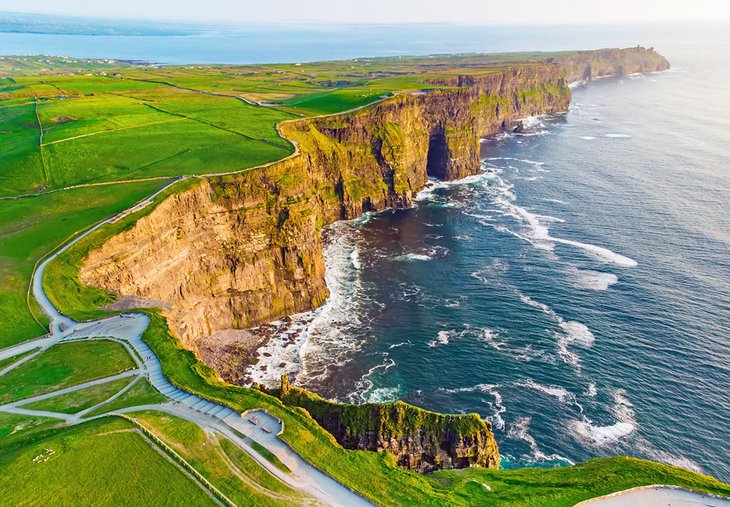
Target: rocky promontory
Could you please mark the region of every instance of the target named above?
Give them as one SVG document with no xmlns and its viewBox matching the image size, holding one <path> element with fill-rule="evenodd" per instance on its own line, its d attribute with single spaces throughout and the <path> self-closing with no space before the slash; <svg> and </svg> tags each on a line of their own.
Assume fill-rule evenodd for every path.
<svg viewBox="0 0 730 507">
<path fill-rule="evenodd" d="M 333 403 L 299 387 L 291 386 L 287 377 L 283 375 L 281 388 L 264 390 L 280 399 L 284 404 L 304 409 L 345 448 L 372 451 L 388 451 L 394 456 L 398 465 L 423 473 L 439 469 L 475 467 L 499 468 L 501 458 L 489 423 L 481 419 L 478 414 L 448 415 L 427 411 L 403 402 L 383 403 L 369 403 L 360 405 Z"/>
</svg>

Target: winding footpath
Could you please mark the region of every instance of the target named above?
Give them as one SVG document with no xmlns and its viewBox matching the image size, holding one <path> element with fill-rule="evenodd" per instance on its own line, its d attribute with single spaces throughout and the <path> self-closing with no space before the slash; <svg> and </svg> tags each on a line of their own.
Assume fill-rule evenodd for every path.
<svg viewBox="0 0 730 507">
<path fill-rule="evenodd" d="M 146 377 L 154 388 L 171 400 L 167 403 L 131 407 L 111 412 L 117 414 L 151 410 L 161 411 L 193 422 L 203 428 L 220 434 L 235 444 L 283 483 L 308 495 L 325 505 L 370 506 L 370 502 L 311 465 L 277 436 L 284 430 L 281 421 L 262 410 L 241 414 L 227 407 L 181 389 L 169 382 L 163 373 L 161 364 L 154 352 L 141 338 L 149 323 L 149 317 L 143 314 L 128 313 L 88 322 L 77 322 L 61 313 L 51 302 L 44 290 L 42 280 L 45 269 L 50 262 L 77 242 L 104 225 L 119 219 L 119 214 L 94 226 L 69 242 L 41 263 L 33 274 L 32 293 L 45 313 L 51 318 L 50 333 L 43 337 L 0 350 L 0 360 L 24 354 L 29 354 L 1 370 L 0 375 L 10 371 L 58 343 L 82 340 L 109 339 L 123 343 L 138 367 L 124 373 L 1 406 L 0 411 L 19 414 L 52 417 L 64 420 L 68 424 L 76 424 L 107 415 L 84 418 L 85 414 L 92 412 L 121 395 L 140 379 Z M 92 386 L 131 376 L 138 376 L 121 391 L 100 404 L 73 415 L 23 409 L 22 405 Z M 292 474 L 285 473 L 267 460 L 250 445 L 256 442 L 274 454 L 291 470 Z M 137 205 L 136 209 L 151 202 L 159 194 L 178 181 L 176 180 Z M 258 424 L 251 424 L 255 414 Z"/>
</svg>

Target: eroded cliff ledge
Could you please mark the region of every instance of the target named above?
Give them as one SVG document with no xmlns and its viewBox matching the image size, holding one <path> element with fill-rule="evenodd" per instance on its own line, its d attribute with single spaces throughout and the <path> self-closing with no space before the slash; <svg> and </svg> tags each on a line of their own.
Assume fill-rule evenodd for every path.
<svg viewBox="0 0 730 507">
<path fill-rule="evenodd" d="M 424 473 L 439 469 L 475 467 L 498 468 L 501 460 L 491 426 L 477 414 L 447 415 L 428 411 L 402 402 L 386 403 L 371 403 L 359 405 L 333 403 L 303 389 L 290 385 L 287 377 L 283 375 L 281 388 L 264 390 L 280 399 L 286 404 L 303 408 L 345 448 L 372 451 L 387 451 L 393 454 L 398 465 Z"/>
<path fill-rule="evenodd" d="M 160 301 L 170 306 L 165 314 L 172 328 L 193 351 L 199 339 L 221 330 L 245 328 L 319 306 L 329 296 L 324 280 L 321 228 L 337 220 L 355 218 L 364 212 L 411 206 L 414 194 L 423 188 L 429 176 L 450 180 L 479 172 L 479 140 L 511 126 L 518 117 L 567 111 L 571 96 L 567 82 L 614 73 L 624 74 L 668 69 L 667 61 L 651 49 L 633 48 L 625 50 L 604 50 L 574 53 L 481 75 L 458 75 L 433 79 L 434 84 L 450 86 L 424 94 L 402 94 L 354 113 L 286 122 L 279 127 L 283 135 L 297 143 L 301 153 L 271 166 L 235 175 L 207 178 L 193 188 L 172 196 L 127 231 L 109 239 L 101 248 L 90 254 L 81 271 L 82 282 L 119 294 Z"/>
</svg>

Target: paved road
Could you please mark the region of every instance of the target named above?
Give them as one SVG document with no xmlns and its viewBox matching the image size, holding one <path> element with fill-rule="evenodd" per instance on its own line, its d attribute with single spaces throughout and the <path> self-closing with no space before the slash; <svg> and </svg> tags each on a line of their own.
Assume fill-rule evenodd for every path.
<svg viewBox="0 0 730 507">
<path fill-rule="evenodd" d="M 634 507 L 638 506 L 645 507 L 730 507 L 730 499 L 703 494 L 681 488 L 659 485 L 636 488 L 580 502 L 576 507 Z"/>
<path fill-rule="evenodd" d="M 45 337 L 20 344 L 0 351 L 0 359 L 12 356 L 38 348 L 44 350 L 56 343 L 97 338 L 111 338 L 124 344 L 137 364 L 137 370 L 126 375 L 140 372 L 147 377 L 153 386 L 173 402 L 165 404 L 124 409 L 129 412 L 147 408 L 168 412 L 196 423 L 203 427 L 217 431 L 240 447 L 274 475 L 287 484 L 312 496 L 327 505 L 366 506 L 373 505 L 351 490 L 309 464 L 277 436 L 283 429 L 279 420 L 262 410 L 243 416 L 230 408 L 185 391 L 173 385 L 163 374 L 159 359 L 141 337 L 150 322 L 146 314 L 128 313 L 88 322 L 77 322 L 59 312 L 47 297 L 42 284 L 43 273 L 48 263 L 75 243 L 114 218 L 93 227 L 66 245 L 39 265 L 33 276 L 32 285 L 33 294 L 44 311 L 51 317 L 50 334 Z M 258 442 L 274 454 L 292 470 L 293 476 L 281 471 L 269 462 L 250 446 L 248 439 Z M 46 415 L 63 419 L 70 424 L 85 421 L 79 415 L 66 417 L 62 414 L 33 412 L 19 407 L 20 403 L 14 403 L 9 406 L 0 407 L 0 411 Z M 259 424 L 248 422 L 255 414 Z M 149 203 L 156 194 L 144 201 Z"/>
</svg>

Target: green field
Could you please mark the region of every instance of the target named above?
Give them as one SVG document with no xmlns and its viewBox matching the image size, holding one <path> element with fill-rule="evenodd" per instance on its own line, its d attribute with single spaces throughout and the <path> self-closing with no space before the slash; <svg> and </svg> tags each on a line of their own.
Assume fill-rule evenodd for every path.
<svg viewBox="0 0 730 507">
<path fill-rule="evenodd" d="M 102 419 L 67 430 L 0 457 L 0 496 L 4 504 L 17 506 L 44 505 L 64 506 L 75 505 L 113 506 L 129 505 L 157 507 L 182 505 L 199 506 L 215 505 L 211 498 L 174 465 L 152 448 L 148 442 L 127 421 Z"/>
<path fill-rule="evenodd" d="M 32 314 L 27 300 L 28 287 L 36 261 L 50 252 L 73 234 L 126 209 L 163 186 L 167 181 L 156 181 L 120 185 L 82 188 L 22 199 L 0 201 L 0 323 L 0 348 L 43 334 L 46 330 L 33 318 L 34 314 L 45 326 L 47 319 L 31 298 Z"/>
<path fill-rule="evenodd" d="M 95 406 L 105 401 L 128 385 L 134 378 L 123 378 L 117 380 L 92 386 L 84 389 L 41 400 L 36 402 L 22 405 L 24 409 L 74 414 Z"/>
<path fill-rule="evenodd" d="M 7 358 L 0 361 L 0 370 L 5 368 L 36 352 L 39 349 L 35 349 L 27 352 L 18 354 L 18 355 Z"/>
<path fill-rule="evenodd" d="M 41 417 L 33 417 L 8 413 L 0 412 L 0 457 L 10 453 L 15 449 L 24 447 L 40 439 L 45 438 L 49 434 L 57 431 L 62 424 L 56 419 Z"/>
<path fill-rule="evenodd" d="M 107 413 L 113 412 L 122 408 L 161 403 L 168 401 L 166 397 L 153 388 L 146 379 L 143 378 L 132 386 L 128 391 L 109 403 L 98 408 L 88 413 L 86 417 L 91 417 Z"/>
<path fill-rule="evenodd" d="M 0 377 L 0 404 L 8 403 L 32 396 L 36 396 L 122 372 L 134 368 L 135 364 L 123 346 L 117 342 L 103 340 L 65 343 L 55 345 L 48 350 Z"/>
<path fill-rule="evenodd" d="M 239 505 L 289 505 L 302 502 L 304 496 L 285 485 L 271 475 L 240 449 L 222 437 L 206 434 L 195 424 L 170 415 L 153 412 L 140 412 L 129 415 L 168 444 L 229 498 Z"/>
</svg>

